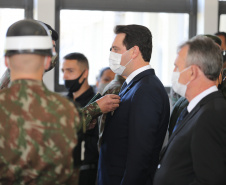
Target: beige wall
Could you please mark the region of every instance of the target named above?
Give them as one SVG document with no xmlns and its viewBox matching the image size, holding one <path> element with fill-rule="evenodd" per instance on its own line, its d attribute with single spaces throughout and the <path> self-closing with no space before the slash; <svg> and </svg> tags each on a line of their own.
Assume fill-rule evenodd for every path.
<svg viewBox="0 0 226 185">
<path fill-rule="evenodd" d="M 34 0 L 34 19 L 35 19 L 39 20 L 48 24 L 53 28 L 55 28 L 55 0 Z M 49 90 L 54 91 L 54 70 L 52 70 L 50 71 L 44 75 L 44 82 Z"/>
</svg>

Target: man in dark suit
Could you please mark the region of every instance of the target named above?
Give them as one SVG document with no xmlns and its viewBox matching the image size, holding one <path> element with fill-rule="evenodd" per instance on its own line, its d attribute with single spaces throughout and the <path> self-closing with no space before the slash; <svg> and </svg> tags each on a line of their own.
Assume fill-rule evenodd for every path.
<svg viewBox="0 0 226 185">
<path fill-rule="evenodd" d="M 219 47 L 211 39 L 204 36 L 198 36 L 184 43 L 180 48 L 177 59 L 175 61 L 175 68 L 173 74 L 173 89 L 182 96 L 185 96 L 189 102 L 188 106 L 183 110 L 166 147 L 162 151 L 160 157 L 160 162 L 154 178 L 154 185 L 226 185 L 226 179 L 226 126 L 225 122 L 226 118 L 226 102 L 222 94 L 215 85 L 220 73 L 222 65 L 222 56 Z M 184 112 L 184 119 L 182 116 Z"/>
<path fill-rule="evenodd" d="M 119 75 L 127 76 L 126 82 L 123 85 L 119 94 L 121 98 L 121 102 L 119 108 L 107 115 L 106 121 L 102 138 L 98 169 L 98 185 L 151 185 L 154 172 L 157 167 L 159 153 L 161 149 L 168 125 L 169 115 L 169 102 L 168 97 L 163 85 L 156 76 L 154 71 L 149 64 L 152 51 L 152 35 L 148 28 L 138 25 L 127 25 L 125 26 L 116 26 L 115 30 L 116 36 L 113 42 L 109 60 L 112 71 Z"/>
</svg>

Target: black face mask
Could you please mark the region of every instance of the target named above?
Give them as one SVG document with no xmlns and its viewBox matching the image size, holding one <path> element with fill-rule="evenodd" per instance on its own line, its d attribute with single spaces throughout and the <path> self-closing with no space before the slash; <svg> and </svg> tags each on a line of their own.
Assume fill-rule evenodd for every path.
<svg viewBox="0 0 226 185">
<path fill-rule="evenodd" d="M 85 79 L 81 82 L 83 83 L 79 83 L 79 79 L 81 78 L 85 71 L 83 71 L 81 75 L 76 79 L 72 80 L 65 80 L 64 83 L 65 86 L 70 93 L 73 93 L 79 90 L 84 82 L 85 80 Z"/>
</svg>

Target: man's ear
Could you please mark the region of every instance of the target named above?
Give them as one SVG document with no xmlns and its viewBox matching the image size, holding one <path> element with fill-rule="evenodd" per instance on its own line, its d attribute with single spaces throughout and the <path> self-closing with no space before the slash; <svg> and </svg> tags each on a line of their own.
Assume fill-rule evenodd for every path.
<svg viewBox="0 0 226 185">
<path fill-rule="evenodd" d="M 190 76 L 190 81 L 194 80 L 195 79 L 199 76 L 200 70 L 198 66 L 196 65 L 191 65 L 190 75 L 191 77 Z"/>
<path fill-rule="evenodd" d="M 140 53 L 139 47 L 138 46 L 134 46 L 132 51 L 133 53 L 132 52 L 132 57 L 133 59 L 137 57 Z"/>
<path fill-rule="evenodd" d="M 87 79 L 88 77 L 89 70 L 87 69 L 85 69 L 83 76 L 83 77 Z"/>
<path fill-rule="evenodd" d="M 223 79 L 222 78 L 222 72 L 220 72 L 220 74 L 217 80 L 216 80 L 218 84 L 221 84 Z"/>
<path fill-rule="evenodd" d="M 8 68 L 10 68 L 9 59 L 9 57 L 5 56 L 5 66 Z"/>
<path fill-rule="evenodd" d="M 51 56 L 46 56 L 45 58 L 44 65 L 44 69 L 47 70 L 48 70 L 51 64 Z"/>
</svg>

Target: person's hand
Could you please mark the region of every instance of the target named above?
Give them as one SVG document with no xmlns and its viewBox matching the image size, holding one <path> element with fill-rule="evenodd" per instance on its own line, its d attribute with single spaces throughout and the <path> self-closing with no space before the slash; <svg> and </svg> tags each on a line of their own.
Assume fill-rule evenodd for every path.
<svg viewBox="0 0 226 185">
<path fill-rule="evenodd" d="M 108 94 L 97 100 L 96 101 L 100 108 L 102 112 L 103 113 L 107 113 L 113 111 L 118 107 L 119 107 L 120 100 L 120 96 L 112 94 Z"/>
</svg>

